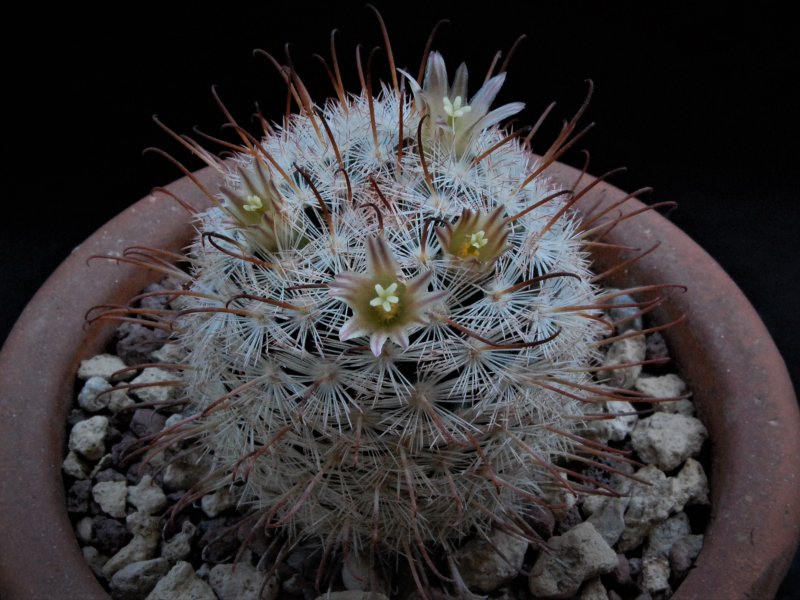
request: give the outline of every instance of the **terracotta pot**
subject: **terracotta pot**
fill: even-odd
[[[785,365],[754,309],[714,260],[672,224],[659,215],[649,211],[616,227],[608,239],[645,249],[660,241],[660,249],[617,275],[614,284],[679,283],[689,286],[687,294],[674,293],[655,318],[664,323],[686,314],[686,322],[665,332],[679,371],[693,391],[699,414],[710,431],[712,515],[698,563],[674,596],[678,600],[717,598],[767,598],[773,596],[788,568],[800,533],[800,415]],[[87,267],[88,256],[118,252],[133,243],[178,250],[192,235],[186,214],[174,201],[149,196],[119,215],[78,247],[48,280],[23,313],[0,354],[0,458],[3,477],[0,494],[0,596],[5,600],[52,598],[89,600],[109,599],[84,562],[66,512],[60,467],[65,443],[65,416],[72,402],[75,374],[79,361],[103,350],[113,333],[113,327],[84,327],[84,313],[95,304],[124,302],[158,276],[138,269],[96,261]],[[585,203],[616,201],[625,193],[605,183],[596,186]],[[203,196],[185,178],[170,185],[171,191],[199,206]],[[549,174],[569,184],[578,174],[574,169],[558,164]],[[205,170],[198,175],[210,185],[211,175]],[[600,267],[610,257],[597,256]],[[630,209],[642,206],[631,200]]]

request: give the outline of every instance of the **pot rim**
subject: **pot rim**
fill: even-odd
[[[675,593],[674,599],[707,598],[710,589],[718,598],[772,597],[788,569],[800,534],[800,414],[785,364],[755,310],[720,266],[684,233],[656,212],[649,211],[621,223],[607,238],[645,249],[660,241],[660,249],[615,274],[610,283],[623,286],[627,281],[689,284],[686,294],[672,294],[655,318],[664,323],[686,313],[687,321],[664,332],[679,371],[694,394],[698,412],[710,432],[712,515],[696,566]],[[154,279],[152,274],[131,266],[87,263],[90,256],[118,253],[133,243],[178,251],[193,235],[190,217],[175,203],[151,194],[118,215],[76,248],[43,285],[20,316],[0,353],[0,463],[5,477],[0,492],[0,595],[7,600],[48,597],[57,589],[61,598],[104,600],[109,598],[85,563],[65,508],[61,469],[65,439],[64,425],[72,398],[78,362],[102,350],[113,336],[113,325],[84,327],[84,313],[96,304],[124,302]],[[580,201],[587,207],[600,200],[606,205],[623,199],[627,194],[603,181]],[[197,206],[208,203],[194,184],[185,176],[165,189]],[[567,188],[582,174],[572,167],[555,163],[546,173]],[[207,168],[193,175],[209,189],[215,190],[216,173]],[[645,206],[633,198],[626,203],[632,211]],[[582,175],[584,185],[595,179]]]

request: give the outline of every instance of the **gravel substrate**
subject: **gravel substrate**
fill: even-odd
[[[119,328],[115,354],[102,354],[81,363],[79,392],[68,420],[68,441],[63,467],[68,509],[86,561],[115,600],[268,600],[279,598],[311,600],[321,597],[343,600],[420,598],[401,562],[386,560],[387,568],[374,573],[354,555],[329,559],[322,596],[316,583],[322,553],[310,544],[294,547],[273,570],[283,540],[252,533],[252,520],[237,510],[235,496],[223,489],[191,503],[173,516],[172,509],[205,471],[204,460],[178,447],[144,465],[136,444],[180,418],[181,404],[172,404],[175,374],[159,367],[122,370],[141,363],[169,363],[180,357],[160,332],[127,323]],[[542,514],[533,525],[550,547],[549,553],[497,530],[490,540],[466,540],[455,556],[467,586],[479,596],[508,600],[539,598],[577,598],[581,600],[668,599],[692,567],[701,547],[709,513],[707,482],[702,451],[707,430],[696,417],[683,380],[659,363],[600,372],[611,384],[659,398],[684,396],[688,399],[654,404],[606,403],[599,408],[618,417],[590,422],[593,439],[634,453],[631,457],[645,466],[625,465],[634,478],[589,468],[587,473],[615,489],[621,495],[576,498],[565,492],[551,501],[567,506],[557,514]],[[609,345],[605,367],[666,358],[668,349],[659,333],[632,336]],[[642,329],[641,319],[632,315],[623,327],[634,333]],[[382,594],[364,594],[370,580]],[[430,590],[430,598],[445,598],[444,592]],[[611,319],[625,319],[623,307]],[[632,300],[621,295],[615,301],[622,304]]]

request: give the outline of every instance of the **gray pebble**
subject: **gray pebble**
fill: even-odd
[[[236,497],[228,487],[219,489],[212,493],[206,495],[201,498],[201,508],[208,517],[214,518],[229,509],[234,507],[236,503]]]
[[[158,368],[153,367],[144,369],[141,374],[131,381],[131,385],[144,385],[144,387],[135,388],[131,390],[132,394],[139,398],[140,402],[151,403],[165,403],[175,396],[175,386],[157,385],[159,384],[175,380],[179,377],[174,373]],[[160,425],[163,427],[163,420]]]
[[[638,420],[638,416],[633,405],[626,401],[608,401],[597,404],[597,412],[612,415],[621,415],[614,418],[592,420],[587,423],[585,435],[606,445],[609,440],[618,441],[623,441],[633,430]]]
[[[62,463],[62,469],[67,475],[76,479],[87,479],[91,470],[90,464],[73,450],[70,450]]]
[[[179,344],[168,343],[151,353],[151,357],[154,362],[171,363],[180,363],[185,358],[187,353]]]
[[[582,523],[561,536],[552,537],[547,543],[552,552],[542,553],[536,561],[530,573],[529,588],[531,593],[542,598],[568,598],[576,594],[583,581],[614,570],[618,563],[616,554],[608,545],[590,523]]]
[[[176,564],[156,585],[152,591],[145,600],[218,600],[209,584],[198,577],[189,563],[181,561]]]
[[[108,394],[109,399],[108,404],[108,408],[112,413],[116,414],[135,405],[135,401],[129,396],[126,389],[123,388],[119,389],[115,389]]]
[[[684,395],[686,391],[686,384],[680,377],[674,374],[668,374],[661,376],[640,376],[635,383],[635,389],[653,398],[675,398]],[[694,415],[694,403],[687,399],[683,399],[651,404],[656,412],[678,413],[688,416]]]
[[[89,378],[84,384],[78,395],[78,403],[82,408],[91,413],[95,413],[107,407],[110,399],[110,393],[104,393],[112,389],[112,385],[105,379],[101,377],[94,376]]]
[[[637,306],[629,306],[627,307],[616,307],[608,310],[609,319],[614,322],[624,321],[617,325],[616,330],[618,334],[624,333],[630,331],[641,331],[643,326],[641,315],[637,315],[642,309]],[[613,298],[610,303],[615,305],[628,304],[635,304],[636,300],[631,296],[627,294],[623,294]]]
[[[143,600],[169,570],[169,563],[163,558],[155,558],[148,560],[131,563],[115,573],[110,582],[110,587],[113,600]]]
[[[151,514],[158,513],[166,507],[166,498],[162,489],[156,485],[150,475],[146,473],[137,485],[128,488],[128,492],[127,500],[131,504],[140,512],[144,514]]]
[[[590,496],[584,502],[584,511],[591,513],[586,521],[592,524],[610,547],[617,543],[625,528],[624,514],[630,501],[626,495],[617,498],[608,496]]]
[[[677,414],[658,412],[647,418],[639,420],[631,436],[632,444],[638,455],[645,463],[654,465],[664,471],[670,471],[681,465],[686,459],[699,453],[703,443],[707,436],[707,431],[704,425],[696,418]]]
[[[516,577],[520,570],[529,544],[527,540],[495,529],[489,533],[488,540],[476,537],[465,544],[456,552],[455,559],[465,584],[471,589],[486,592],[492,591]]]
[[[214,566],[209,572],[208,581],[220,600],[276,600],[280,587],[276,577],[272,577],[270,581],[265,585],[266,573],[258,571],[247,562],[242,561],[236,564],[222,564]]]
[[[669,589],[669,579],[670,573],[668,559],[662,556],[647,556],[642,559],[642,569],[640,579],[642,588],[651,594],[664,591]]]
[[[672,482],[662,471],[653,466],[647,466],[636,472],[636,477],[645,481],[647,484],[635,482],[631,485],[630,500],[625,515],[625,528],[618,543],[618,550],[625,552],[634,549],[642,542],[651,529],[653,525],[666,519],[672,512],[683,508],[673,491]]]
[[[669,556],[670,566],[674,576],[681,579],[687,575],[699,553],[702,548],[703,542],[703,535],[689,535],[676,541],[671,547]]]
[[[192,540],[196,530],[195,526],[190,520],[185,520],[181,527],[181,531],[176,534],[168,541],[161,542],[161,555],[172,563],[187,559],[191,553],[192,547]]]
[[[103,568],[103,572],[106,578],[110,580],[114,573],[131,563],[146,560],[153,558],[158,547],[160,536],[157,518],[132,512],[126,519],[126,524],[133,537],[128,544],[119,550],[115,555],[110,558]]]
[[[75,425],[70,433],[69,440],[69,449],[76,452],[85,458],[91,461],[97,460],[101,458],[105,452],[105,441],[108,431],[108,419],[103,416],[94,416]]]
[[[597,376],[601,379],[607,379],[610,386],[629,389],[633,387],[642,370],[642,366],[634,363],[630,366],[611,369],[608,367],[616,367],[645,360],[645,343],[644,336],[638,335],[611,343],[602,365],[605,369],[599,371]]]
[[[126,514],[127,482],[123,481],[105,481],[96,484],[92,489],[92,496],[94,500],[100,507],[102,511],[111,516],[117,518],[124,518]]]
[[[196,572],[196,575],[201,579],[207,580],[211,569],[210,564],[203,562]]]
[[[688,458],[678,475],[671,480],[671,485],[676,504],[681,508],[685,505],[705,505],[709,504],[708,494],[709,490],[707,477],[701,464],[693,458]]]
[[[75,526],[75,531],[77,539],[84,544],[89,544],[92,542],[93,532],[93,523],[91,517],[86,516],[78,521]]]
[[[172,492],[189,489],[209,473],[211,467],[210,458],[206,455],[202,455],[198,452],[186,452],[172,459],[163,472],[163,485],[166,492]]]
[[[85,560],[96,577],[100,578],[104,577],[102,569],[109,559],[106,555],[102,554],[93,546],[83,546],[81,551]]]
[[[112,377],[116,372],[126,368],[125,363],[117,356],[109,354],[100,354],[81,362],[77,375],[79,379],[88,380],[94,377],[102,378],[107,381],[117,381],[131,378],[135,373],[135,371],[127,371],[115,378]]]
[[[608,594],[599,577],[585,583],[581,590],[580,597],[579,595],[580,600],[608,600]]]
[[[645,546],[643,556],[657,556],[668,557],[673,544],[679,539],[691,534],[691,529],[688,517],[685,512],[680,512],[655,526],[650,532],[647,537],[647,542]]]

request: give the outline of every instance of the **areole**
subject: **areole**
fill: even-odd
[[[667,323],[685,314],[686,322],[665,332],[679,371],[693,389],[698,410],[711,435],[712,517],[698,563],[676,593],[676,599],[768,597],[773,595],[788,567],[800,533],[800,414],[783,361],[753,308],[719,266],[688,237],[658,214],[647,212],[619,224],[606,238],[612,242],[647,248],[660,241],[660,249],[614,275],[613,285],[626,286],[663,282],[686,284],[688,293],[674,294],[653,316],[658,323]],[[177,250],[187,243],[193,233],[183,208],[163,197],[148,196],[107,224],[76,249],[44,285],[25,310],[0,354],[0,460],[5,478],[0,493],[0,557],[0,596],[7,600],[50,597],[92,599],[108,598],[83,560],[66,513],[60,473],[66,414],[72,401],[74,375],[79,361],[103,349],[113,333],[113,327],[84,327],[84,313],[95,304],[124,302],[158,276],[136,268],[86,261],[92,255],[120,252],[129,245],[140,244]],[[603,181],[582,201],[587,207],[597,202],[614,203],[627,195]],[[186,177],[167,187],[170,191],[198,207],[204,197]],[[574,169],[556,163],[547,174],[568,187],[580,173]],[[214,174],[208,170],[196,174],[205,185],[214,186]],[[599,271],[609,258],[599,255],[595,257]],[[754,495],[755,488],[769,490],[769,495]],[[643,206],[629,200],[634,210]]]

